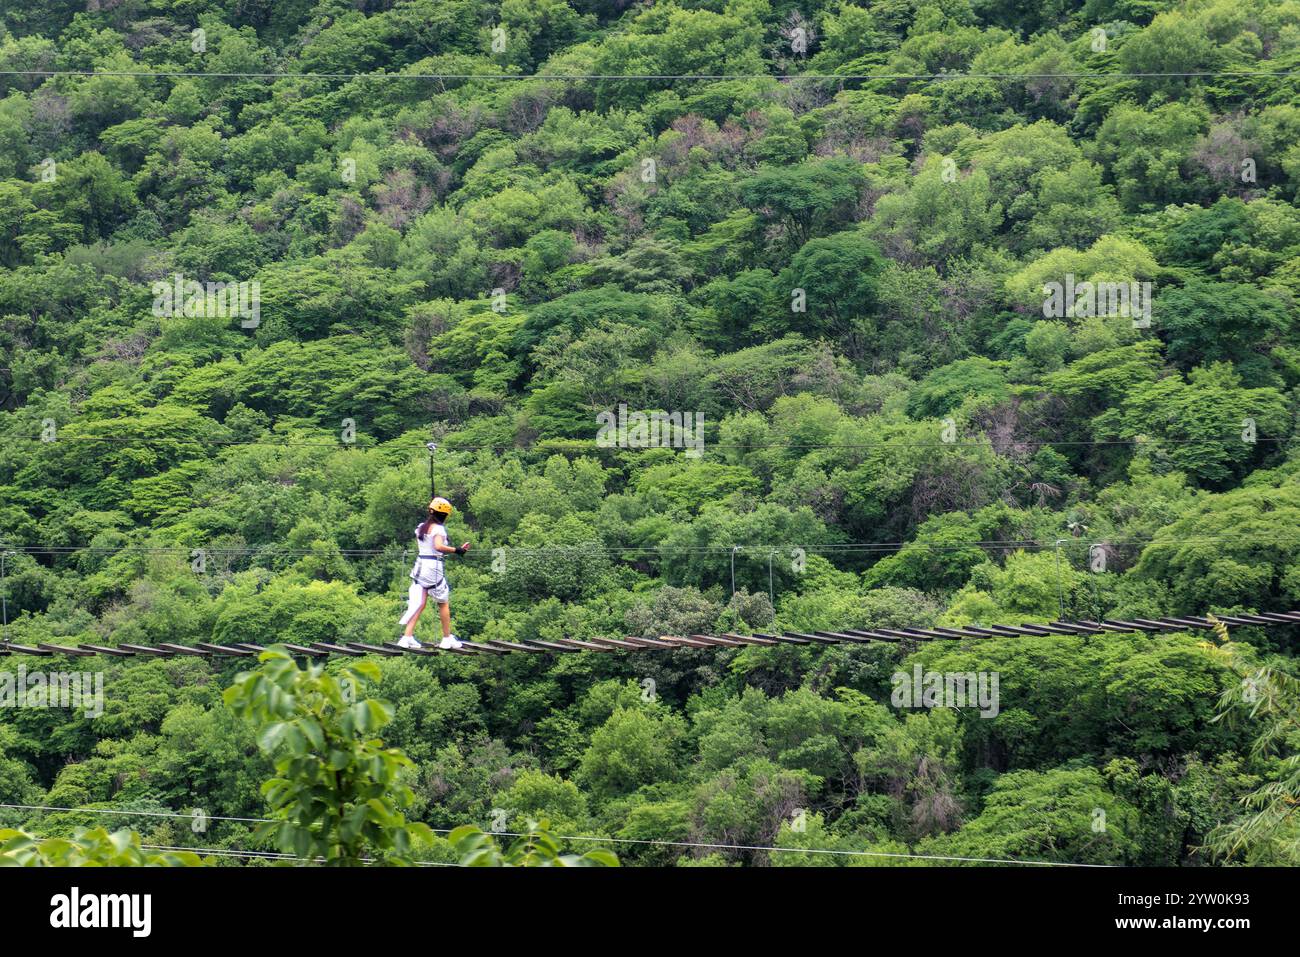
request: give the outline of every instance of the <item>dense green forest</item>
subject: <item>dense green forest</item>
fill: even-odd
[[[8,0],[0,4],[0,526],[6,642],[78,644],[394,642],[431,481],[455,505],[448,534],[473,549],[447,563],[456,633],[473,641],[922,627],[1289,610],[1300,606],[1300,462],[1292,452],[1300,356],[1300,3],[1295,0],[500,0]],[[1231,634],[1116,634],[598,654],[372,657],[374,696],[392,704],[382,742],[407,757],[391,769],[422,860],[455,861],[449,828],[519,832],[547,823],[575,853],[612,848],[624,865],[917,865],[942,856],[1139,865],[1300,862],[1300,729],[1262,708],[1294,688],[1296,629],[1234,627]],[[132,827],[146,846],[268,852],[285,845],[239,820],[265,817],[273,761],[224,695],[248,661],[11,657],[0,668],[104,672],[104,713],[0,707],[0,803],[81,811],[0,808],[0,824],[48,838],[81,826]],[[895,674],[997,675],[998,708],[898,707]],[[600,415],[672,417],[654,442],[600,440]],[[1122,311],[1069,292],[1107,282],[1127,296]],[[416,635],[437,641],[432,610]]]

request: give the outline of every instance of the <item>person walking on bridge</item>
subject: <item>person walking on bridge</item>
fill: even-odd
[[[464,644],[452,632],[449,603],[450,590],[445,577],[444,556],[449,554],[464,555],[470,548],[468,541],[458,546],[450,546],[444,523],[454,509],[446,498],[436,497],[429,503],[427,519],[414,529],[417,543],[417,558],[410,574],[411,584],[409,588],[407,609],[400,621],[405,630],[398,642],[399,647],[417,649],[423,647],[413,633],[430,594],[438,604],[443,636],[438,647],[444,649],[460,648]]]

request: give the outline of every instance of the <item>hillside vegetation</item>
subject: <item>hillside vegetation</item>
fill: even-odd
[[[1268,0],[675,0],[650,4],[572,0],[119,0],[0,3],[0,503],[8,642],[393,642],[431,478],[455,506],[449,536],[474,550],[447,565],[457,634],[478,640],[930,626],[1289,610],[1300,606],[1300,465],[1291,451],[1300,367],[1300,77],[1272,75],[1300,68],[1300,2]],[[443,830],[461,826],[634,840],[615,849],[625,865],[909,864],[908,858],[799,853],[803,849],[1103,863],[1297,862],[1292,811],[1225,857],[1196,850],[1263,785],[1292,780],[1285,732],[1258,749],[1259,722],[1214,720],[1249,668],[1294,674],[1295,629],[1239,629],[1231,661],[1200,634],[1061,636],[925,644],[378,659],[379,692],[395,708],[383,741],[410,757],[408,818]],[[231,817],[260,817],[271,763],[221,698],[241,666],[195,660],[7,659],[0,669],[105,670],[105,714],[0,707],[0,803],[147,811],[205,810],[212,827],[199,835],[182,819],[130,819],[148,846],[270,847]],[[997,710],[897,707],[894,674],[997,674]],[[597,441],[600,414],[674,416],[655,447]],[[0,811],[0,823],[47,835],[125,823],[92,813]],[[1050,290],[1111,282],[1132,298],[1123,312],[1081,299],[1053,311]],[[186,283],[235,285],[196,303]]]

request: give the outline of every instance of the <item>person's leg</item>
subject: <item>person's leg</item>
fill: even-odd
[[[452,634],[449,604],[446,600],[439,603],[439,610],[441,621],[443,637],[448,637]]]
[[[413,582],[408,590],[408,605],[405,613],[398,623],[405,624],[404,636],[412,636],[419,618],[426,604],[426,593],[424,588]]]

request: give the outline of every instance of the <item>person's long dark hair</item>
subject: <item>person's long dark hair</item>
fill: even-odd
[[[417,531],[418,536],[422,538],[427,536],[433,524],[444,524],[444,520],[440,520],[441,513],[437,513],[430,509],[426,521],[420,525]]]

